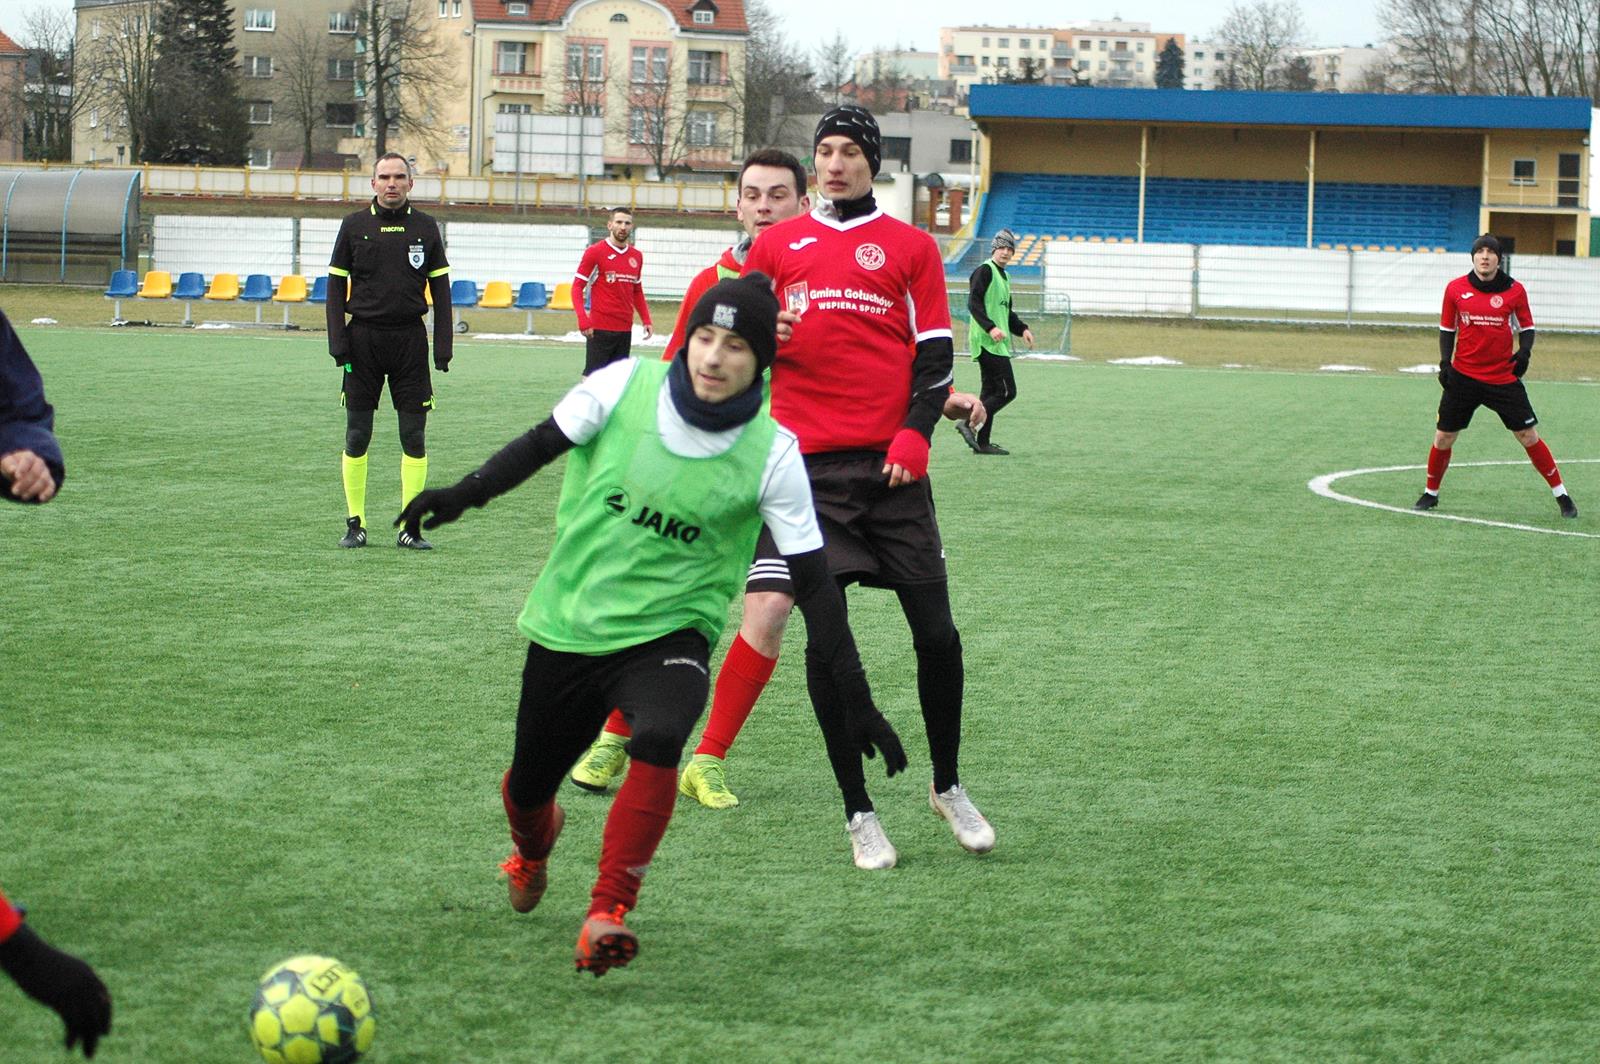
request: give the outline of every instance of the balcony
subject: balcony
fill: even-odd
[[[1076,56],[1076,51],[1071,45],[1065,44],[1056,44],[1052,49],[1050,54],[1054,58],[1072,59]]]
[[[501,93],[527,93],[543,91],[543,75],[531,74],[495,74],[491,81],[491,87],[493,91]]]
[[[688,77],[686,84],[688,97],[692,100],[725,100],[729,98],[732,85],[731,79],[715,75],[705,78]]]
[[[977,73],[977,68],[976,64],[968,63],[951,63],[948,68],[950,76],[968,75]]]

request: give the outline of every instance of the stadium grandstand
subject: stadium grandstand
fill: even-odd
[[[972,88],[969,112],[983,134],[981,158],[983,198],[972,244],[951,255],[951,276],[971,272],[986,254],[985,235],[1007,226],[1020,235],[1014,274],[1035,276],[1051,242],[1166,243],[1384,251],[1467,251],[1478,232],[1494,232],[1514,250],[1535,255],[1589,255],[1588,99],[1100,89],[1071,92],[1049,87],[980,85]]]

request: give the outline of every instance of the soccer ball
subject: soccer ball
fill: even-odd
[[[268,971],[261,980],[248,1017],[252,1042],[268,1064],[352,1064],[370,1049],[376,1032],[371,997],[358,973],[333,958],[310,955],[292,957]]]

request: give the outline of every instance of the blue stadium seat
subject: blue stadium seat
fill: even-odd
[[[256,323],[261,324],[262,305],[273,300],[274,288],[270,275],[252,274],[245,278],[244,286],[238,299],[256,304]]]
[[[136,297],[139,289],[139,279],[135,270],[116,270],[112,274],[107,288],[104,293],[104,297],[114,301],[114,311],[113,324],[124,322],[120,310],[120,300]]]
[[[308,299],[309,303],[320,304],[326,303],[329,278],[326,274],[315,278]]]
[[[183,324],[192,324],[192,302],[205,298],[206,284],[203,274],[196,272],[181,272],[172,291],[171,298],[184,303],[184,313]]]
[[[451,283],[451,302],[453,307],[475,307],[479,300],[479,294],[476,282],[469,280],[458,280]]]
[[[545,285],[541,282],[531,281],[521,283],[514,306],[527,312],[525,333],[533,334],[533,311],[546,307],[549,300]]]

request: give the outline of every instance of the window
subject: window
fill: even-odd
[[[565,77],[569,80],[582,80],[584,46],[580,44],[569,44],[567,49]]]
[[[972,161],[971,143],[970,139],[952,139],[950,143],[949,158],[950,163],[968,163]]]
[[[564,109],[564,113],[570,116],[578,116],[578,115],[599,117],[603,113],[600,104],[587,104],[567,103]]]
[[[1103,59],[1099,61],[1098,68],[1099,71],[1102,72],[1106,71],[1107,67],[1107,61]]]
[[[661,85],[667,81],[668,63],[668,50],[664,47],[649,47],[637,46],[632,49],[631,60],[631,81],[636,84],[648,82]]]
[[[629,119],[629,143],[640,144],[648,143],[652,125],[649,121],[647,113],[644,108],[630,108]]]
[[[717,144],[717,113],[713,111],[699,110],[690,110],[686,119],[688,144],[693,147],[709,147]]]
[[[997,39],[997,47],[1002,48],[1010,48],[1010,39],[1006,37],[1002,37]]]
[[[522,42],[500,41],[496,45],[495,73],[501,75],[522,75],[528,73],[530,69],[529,58],[529,46]]]
[[[334,34],[354,34],[356,30],[356,21],[353,13],[349,11],[330,12],[328,20],[328,32]]]
[[[353,127],[356,123],[356,105],[352,103],[327,103],[325,111],[325,125],[332,127]]]
[[[462,0],[452,0],[452,17],[457,18],[461,17],[463,12]]]
[[[1136,51],[1139,53],[1143,53],[1145,50],[1145,41],[1139,41],[1136,45]]]
[[[275,29],[275,9],[265,9],[249,8],[244,12],[244,30],[249,31],[259,31],[270,32]]]
[[[255,78],[271,78],[273,73],[272,56],[245,56],[243,62],[246,77]]]
[[[1537,185],[1536,174],[1536,159],[1513,159],[1512,168],[1511,185]]]
[[[272,100],[255,100],[248,103],[249,112],[248,119],[250,124],[263,125],[272,124]]]
[[[1145,63],[1142,61],[1135,63],[1137,72],[1143,73],[1145,69]]]
[[[248,166],[257,169],[271,168],[272,152],[271,148],[251,147],[249,151],[249,157]]]
[[[605,64],[604,53],[604,45],[590,44],[587,48],[587,79],[591,81],[603,81]]]
[[[99,40],[101,33],[101,22],[98,18],[91,21],[91,39]]]
[[[1077,69],[1080,71],[1087,71],[1090,66],[1090,60],[1081,57],[1077,62]]]
[[[1193,54],[1195,60],[1202,60],[1206,57],[1204,51],[1200,50],[1196,50]]]
[[[983,37],[981,40],[981,47],[988,48],[990,45],[990,37]]]
[[[719,84],[721,80],[721,52],[690,50],[688,54],[688,81],[693,84]]]
[[[881,138],[881,156],[884,161],[897,161],[908,166],[910,158],[911,142],[910,137],[898,137],[886,136]]]
[[[613,14],[610,18],[611,22],[627,23],[629,20],[626,14],[620,12]]]
[[[355,60],[351,58],[328,58],[327,63],[327,79],[331,81],[353,81],[355,74]]]
[[[1000,56],[996,58],[995,65],[999,68],[1009,68],[1009,57],[1005,56]]]
[[[501,103],[497,105],[497,112],[503,114],[532,114],[537,113],[533,105],[528,103]]]
[[[448,0],[438,0],[438,8],[437,15],[440,19],[446,17],[448,12]]]
[[[698,9],[693,12],[693,22],[697,24],[713,24],[715,17],[715,13],[711,10],[702,8]]]
[[[88,123],[90,129],[99,127],[99,115],[98,108],[91,108],[89,111]]]
[[[986,55],[980,57],[980,65],[986,67],[990,66],[990,57]]]
[[[1019,42],[1020,48],[1025,50],[1031,48],[1031,39],[1023,38]]]
[[[1214,53],[1214,61],[1218,62],[1222,62],[1226,61],[1226,52],[1219,51]]]

